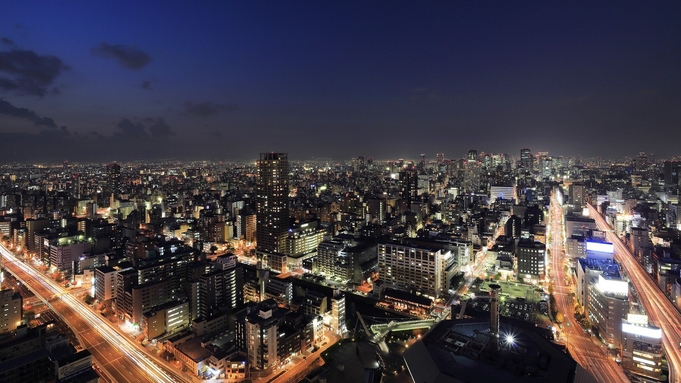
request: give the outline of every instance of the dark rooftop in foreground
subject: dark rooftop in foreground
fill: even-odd
[[[440,322],[405,352],[404,357],[410,373],[415,382],[443,383],[450,382],[484,383],[491,382],[517,383],[536,382],[569,383],[574,382],[577,370],[577,363],[554,344],[547,340],[539,328],[518,327],[509,323],[502,318],[500,328],[499,351],[494,351],[494,343],[489,330],[490,325],[488,320],[472,319]]]

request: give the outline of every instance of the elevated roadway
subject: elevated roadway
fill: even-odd
[[[192,381],[187,377],[182,377],[162,365],[131,339],[115,330],[110,322],[95,313],[77,298],[72,296],[68,291],[39,271],[34,269],[18,259],[4,247],[0,245],[0,252],[2,256],[3,266],[34,293],[38,297],[45,301],[74,331],[81,345],[92,353],[94,360],[110,381],[135,383],[148,382],[175,382]]]
[[[663,343],[669,366],[669,381],[675,383],[681,383],[681,351],[679,347],[681,340],[681,314],[660,289],[656,283],[648,274],[643,267],[635,258],[629,249],[615,233],[605,220],[591,204],[587,204],[591,217],[595,219],[597,225],[600,230],[606,232],[606,239],[615,245],[615,258],[621,265],[629,277],[652,324],[662,329],[663,337]]]

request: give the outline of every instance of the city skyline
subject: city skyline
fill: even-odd
[[[653,151],[659,159],[679,154],[674,147],[681,118],[681,80],[676,69],[681,65],[680,4],[669,2],[612,6],[608,3],[530,6],[497,2],[482,4],[435,3],[427,7],[417,3],[325,4],[310,2],[282,4],[276,2],[179,4],[149,2],[142,5],[119,2],[90,4],[30,2],[6,6],[0,32],[0,137],[5,145],[0,161],[128,161],[154,159],[202,160],[249,159],[262,150],[293,153],[295,158],[347,159],[363,155],[378,158],[415,158],[420,153],[462,153],[473,148],[516,155],[523,146],[557,155],[617,157]]]

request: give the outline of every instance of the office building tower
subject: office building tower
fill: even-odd
[[[546,276],[546,249],[543,243],[524,238],[520,238],[516,247],[516,252],[518,268],[518,278],[523,278],[527,283],[528,280],[537,281],[543,281]]]
[[[467,155],[467,159],[469,162],[473,162],[478,160],[478,155],[477,150],[473,149],[472,149],[468,151]]]
[[[113,299],[116,295],[116,276],[117,270],[111,267],[104,265],[95,268],[95,297],[98,301],[103,302]]]
[[[22,296],[17,292],[9,289],[0,291],[0,334],[15,331],[18,326],[22,325],[23,306],[22,305]]]
[[[643,173],[648,167],[648,159],[645,152],[639,152],[638,158],[634,159],[634,171],[638,173]]]
[[[78,260],[82,256],[91,253],[93,247],[91,242],[85,239],[80,239],[76,236],[72,236],[70,237],[61,237],[56,239],[50,240],[46,250],[49,254],[50,264],[60,271],[68,272],[69,273],[74,272],[73,265],[74,261]]]
[[[345,295],[339,290],[334,290],[333,296],[331,300],[331,331],[336,334],[342,336],[346,330],[346,322]]]
[[[525,170],[532,170],[532,166],[533,160],[532,155],[530,149],[524,148],[520,150],[520,166]]]
[[[219,313],[232,313],[232,311],[243,303],[243,276],[241,266],[237,264],[237,259],[236,255],[226,254],[218,257],[214,263],[213,271],[203,275],[199,278],[199,316],[204,319],[209,318]]]
[[[578,183],[574,183],[569,186],[569,190],[570,200],[572,204],[576,208],[578,208],[585,205],[586,201],[585,199],[586,195],[586,189],[585,185]]]
[[[509,218],[505,224],[505,235],[510,238],[515,239],[520,238],[522,229],[522,219],[514,214]]]
[[[622,322],[629,311],[628,282],[622,280],[620,276],[611,276],[602,274],[598,276],[598,282],[589,289],[589,300],[588,311],[589,319],[598,332],[599,336],[611,347],[619,348],[621,344],[622,334]]]
[[[357,285],[361,285],[364,280],[370,275],[372,269],[376,266],[377,256],[377,245],[373,243],[360,242],[353,239],[346,239],[339,237],[334,237],[333,239],[321,242],[318,247],[315,268],[316,272],[324,275],[328,278],[336,278]]]
[[[258,165],[258,178],[256,186],[257,221],[256,230],[257,250],[262,253],[284,253],[285,239],[289,225],[288,195],[289,191],[289,166],[287,153],[261,153]]]
[[[256,214],[249,214],[242,211],[236,217],[236,228],[237,232],[236,234],[238,239],[242,239],[247,242],[251,242],[255,241],[256,227]]]
[[[663,352],[662,335],[662,329],[649,325],[647,315],[631,314],[627,315],[627,320],[622,322],[622,346],[621,351],[622,363],[622,367],[638,375],[658,381],[662,381],[662,368],[661,370]]]
[[[407,206],[411,206],[411,203],[417,200],[418,194],[418,173],[416,169],[412,167],[408,167],[399,172],[399,179],[400,195],[402,199],[406,200]]]
[[[163,335],[167,336],[180,331],[188,327],[191,321],[190,314],[189,302],[185,301],[179,301],[175,300],[159,305],[144,313],[142,320],[141,329],[147,339],[151,340],[159,337]]]
[[[664,161],[664,178],[665,186],[669,187],[672,186],[679,186],[679,175],[681,172],[681,162],[673,161]]]
[[[458,271],[456,260],[451,251],[447,250],[430,248],[423,246],[409,246],[393,243],[379,243],[378,248],[378,267],[379,277],[384,280],[387,286],[407,291],[417,291],[427,296],[436,298],[448,293],[450,278]]]
[[[543,179],[548,179],[551,177],[553,169],[553,161],[551,157],[543,157],[541,163],[541,175]]]
[[[116,163],[112,163],[107,165],[107,186],[109,192],[117,195],[122,192],[121,186],[121,169],[120,165]]]
[[[420,157],[418,167],[420,170],[424,170],[426,165],[426,156],[425,154],[421,154]]]
[[[622,321],[629,311],[628,288],[628,282],[622,280],[618,265],[609,259],[596,258],[588,259],[578,259],[576,297],[585,310],[584,314],[590,321],[600,337],[607,343],[615,347],[619,347],[622,335]]]
[[[163,304],[171,300],[170,283],[166,280],[148,282],[132,287],[131,292],[132,312],[130,320],[131,324],[141,325],[143,320],[143,314],[149,311],[155,307]]]

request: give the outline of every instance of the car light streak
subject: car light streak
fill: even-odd
[[[121,335],[113,328],[111,324],[99,317],[86,306],[85,303],[73,297],[63,288],[59,284],[43,274],[28,266],[24,263],[16,258],[4,246],[0,245],[0,251],[4,260],[10,262],[40,283],[52,293],[57,296],[72,309],[85,321],[102,336],[105,340],[118,349],[134,363],[142,368],[152,382],[177,382],[182,380],[170,374],[143,351],[126,337]]]

